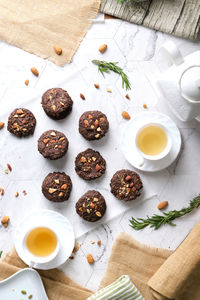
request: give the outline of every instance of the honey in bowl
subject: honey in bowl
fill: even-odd
[[[35,256],[44,257],[51,255],[55,250],[57,246],[57,238],[55,234],[51,229],[44,227],[39,227],[34,229],[27,235],[26,242],[26,246],[30,253]]]
[[[142,152],[146,155],[154,156],[159,154],[164,151],[167,145],[167,140],[168,142],[167,136],[163,129],[158,126],[154,125],[150,125],[140,130],[137,137],[137,145],[141,152]]]

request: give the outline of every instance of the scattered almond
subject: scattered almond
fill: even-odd
[[[94,86],[96,89],[99,89],[99,84],[95,83]]]
[[[124,111],[122,113],[122,117],[127,120],[131,119],[130,114],[129,116],[128,112]]]
[[[93,264],[94,263],[94,259],[92,255],[90,254],[87,255],[87,260],[89,264]]]
[[[164,201],[160,203],[159,203],[157,207],[160,211],[161,210],[165,208],[166,208],[167,204],[168,206],[168,201]]]
[[[90,241],[91,244],[95,244],[95,242],[94,241]]]
[[[9,170],[7,169],[6,168],[4,172],[7,174],[9,173]]]
[[[105,44],[101,45],[99,48],[99,52],[104,53],[107,49],[107,45]]]
[[[38,70],[34,67],[33,68],[32,66],[31,71],[37,78],[39,75],[39,74]]]
[[[5,123],[4,122],[0,122],[0,129],[2,129],[4,127]]]
[[[27,86],[29,85],[29,80],[27,80],[29,79],[25,80],[24,84]]]
[[[79,249],[80,247],[78,242],[76,242],[76,243],[72,252],[72,253],[76,253]]]
[[[62,48],[56,45],[53,46],[55,47],[53,47],[55,52],[57,55],[61,55],[62,53]]]
[[[128,99],[130,99],[130,98],[129,94],[127,94],[124,96]]]
[[[27,194],[26,190],[23,190],[23,191],[24,196],[28,195]]]
[[[112,93],[112,90],[109,88],[106,89],[108,93]]]
[[[20,196],[19,195],[19,193],[17,192],[13,195],[16,197]]]
[[[63,184],[61,187],[61,189],[67,189],[67,184]]]
[[[8,163],[7,162],[7,166],[10,172],[12,172],[12,168],[10,164]]]
[[[5,193],[4,188],[0,188],[1,196],[4,196]]]
[[[101,240],[98,240],[97,243],[100,247],[101,244]]]
[[[4,216],[1,220],[2,225],[6,228],[7,227],[10,220],[9,216]]]
[[[145,104],[143,104],[143,108],[146,109],[147,109],[147,105]]]
[[[74,258],[74,256],[70,256],[69,259],[73,260]]]
[[[81,93],[80,92],[80,96],[82,100],[85,100],[85,96]]]

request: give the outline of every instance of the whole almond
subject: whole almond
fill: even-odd
[[[80,94],[80,98],[83,100],[85,100],[85,96],[81,93]]]
[[[166,208],[167,204],[168,206],[168,201],[164,201],[160,203],[159,203],[157,207],[160,211],[161,210],[165,208]]]
[[[145,104],[143,104],[143,108],[146,109],[147,109],[147,105]]]
[[[37,78],[39,75],[39,74],[38,70],[34,67],[33,68],[32,66],[31,71]]]
[[[0,122],[0,129],[2,129],[4,127],[5,123],[4,122]]]
[[[61,55],[62,53],[62,48],[57,45],[54,45],[54,50],[57,55]]]
[[[24,84],[27,86],[29,85],[29,80],[27,80],[29,79],[25,80]]]
[[[93,264],[94,263],[94,259],[92,255],[90,254],[87,255],[87,260],[89,264]]]
[[[122,113],[122,117],[127,120],[131,119],[130,114],[129,116],[128,112],[124,111]]]
[[[95,83],[94,86],[96,89],[99,89],[99,84]]]
[[[99,48],[99,52],[104,53],[107,49],[107,45],[105,44],[101,45]]]
[[[2,223],[4,227],[7,227],[10,220],[9,216],[5,216],[1,219],[1,223]]]

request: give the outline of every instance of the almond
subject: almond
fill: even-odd
[[[57,45],[53,45],[55,46],[53,47],[55,52],[57,55],[61,55],[62,53],[62,48]]]
[[[80,92],[80,96],[82,100],[85,100],[85,96],[81,93]]]
[[[72,253],[76,253],[79,249],[79,246],[80,248],[78,241],[75,245],[73,250]]]
[[[147,109],[147,105],[145,104],[143,104],[143,108],[146,109]]]
[[[128,112],[124,111],[122,113],[122,117],[127,120],[131,119],[130,114],[129,116]]]
[[[29,79],[25,80],[24,84],[27,86],[29,85],[29,80],[27,80]]]
[[[109,88],[106,89],[108,93],[112,93],[112,90]]]
[[[94,86],[96,89],[99,89],[99,84],[95,83]]]
[[[1,220],[1,222],[5,228],[7,227],[10,220],[9,216],[4,216]]]
[[[67,189],[67,184],[63,184],[61,187],[61,189]]]
[[[92,255],[90,254],[87,255],[87,260],[89,264],[93,264],[94,263],[94,259]]]
[[[97,243],[100,247],[101,244],[101,240],[98,240]]]
[[[34,67],[33,68],[32,66],[31,71],[37,78],[39,75],[39,74],[38,70]]]
[[[160,203],[159,203],[157,207],[160,211],[161,210],[165,208],[166,208],[167,204],[168,206],[168,201],[164,201]]]
[[[2,129],[4,127],[5,123],[4,122],[0,122],[0,129]]]
[[[104,53],[107,49],[107,45],[105,44],[101,45],[99,48],[99,52]]]
[[[7,162],[7,166],[10,172],[12,171],[12,168],[10,164],[8,163]]]
[[[1,194],[1,196],[4,196],[5,193],[4,188],[0,188]]]
[[[127,94],[124,96],[128,99],[130,99],[130,98],[129,94]]]

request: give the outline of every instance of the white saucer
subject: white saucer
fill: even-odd
[[[138,114],[129,122],[122,135],[121,144],[122,150],[127,161],[134,167],[142,171],[149,172],[154,172],[159,171],[166,168],[174,162],[178,155],[180,151],[181,147],[181,136],[179,130],[174,122],[167,116],[163,114],[155,112],[144,112]],[[141,160],[138,152],[136,148],[134,143],[137,130],[141,125],[142,120],[148,121],[154,123],[152,122],[157,122],[165,126],[168,130],[172,140],[172,147],[169,153],[165,158],[155,161],[145,160],[145,163],[141,166],[139,166]]]
[[[38,273],[34,270],[29,268],[25,268],[17,272],[8,278],[0,282],[0,295],[5,299],[13,300],[20,299],[28,299],[28,295],[32,295],[32,299],[37,300],[48,300],[42,281]],[[26,290],[27,294],[23,296],[21,292],[22,290]]]
[[[72,226],[68,219],[62,215],[56,212],[49,210],[40,210],[36,211],[25,217],[16,229],[15,234],[15,240],[14,242],[16,250],[19,256],[28,266],[30,260],[26,256],[23,249],[23,240],[25,233],[30,226],[30,228],[38,223],[41,219],[43,222],[47,221],[47,223],[51,225],[58,237],[60,244],[60,248],[57,256],[50,262],[41,264],[37,264],[37,266],[33,268],[46,270],[49,269],[56,268],[65,263],[71,254],[74,247],[75,238]]]

